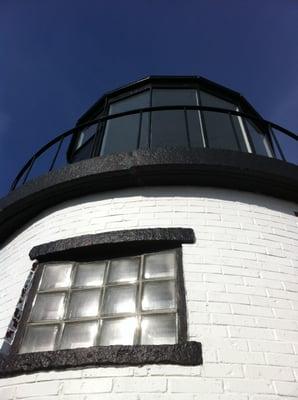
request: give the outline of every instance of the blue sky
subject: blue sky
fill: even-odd
[[[106,91],[142,77],[155,74],[201,75],[242,93],[265,118],[298,132],[298,0],[96,0],[0,0],[0,197],[5,194],[11,181],[24,163],[37,149],[63,131],[73,127],[78,117]]]

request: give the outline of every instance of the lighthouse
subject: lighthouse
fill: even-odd
[[[0,400],[90,400],[97,399],[170,400],[292,400],[298,396],[298,166],[298,136],[285,128],[264,119],[241,94],[206,79],[195,76],[150,76],[104,94],[76,123],[72,129],[59,135],[36,152],[20,170],[6,196],[0,200]]]

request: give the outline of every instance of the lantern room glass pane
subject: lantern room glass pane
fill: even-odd
[[[270,157],[272,157],[272,150],[268,138],[261,130],[258,126],[247,119],[245,119],[248,130],[254,146],[256,154],[265,156]]]
[[[110,264],[109,270],[108,283],[116,282],[120,283],[121,282],[135,282],[138,278],[140,258],[124,258],[122,259],[112,260]]]
[[[152,310],[169,309],[173,309],[176,307],[175,290],[175,281],[162,281],[160,282],[148,282],[144,284],[143,294],[142,299],[142,310]]]
[[[166,146],[199,147],[203,147],[203,143],[199,112],[196,110],[187,110],[186,113],[183,109],[179,110],[156,111],[152,112],[151,123],[152,147]],[[198,105],[197,91],[194,89],[169,89],[153,89],[152,96],[152,106],[185,106]],[[187,135],[189,135],[189,144]]]
[[[78,265],[74,285],[74,287],[81,287],[100,286],[102,285],[106,266],[106,262],[97,262],[93,263],[81,263]]]
[[[21,346],[19,353],[25,353],[43,351],[49,351],[54,350],[55,342],[57,334],[59,330],[59,325],[48,325],[40,326],[37,325],[33,326],[29,326],[26,331],[26,333]]]
[[[176,343],[176,314],[167,314],[165,315],[157,315],[143,316],[141,324],[141,344],[149,345],[172,344]]]
[[[32,321],[54,320],[58,320],[62,318],[64,313],[64,309],[65,293],[48,293],[46,294],[38,294],[35,301],[30,319]]]
[[[71,293],[67,316],[70,320],[71,319],[86,317],[92,317],[97,315],[99,310],[100,290],[83,290],[81,291],[75,291]]]
[[[77,149],[79,148],[88,141],[96,134],[98,126],[98,124],[94,124],[90,126],[85,128],[81,131],[79,135],[79,139],[77,143]]]
[[[197,105],[197,93],[195,89],[175,89],[167,88],[165,89],[159,88],[157,89],[153,89],[152,94],[152,106],[169,106],[174,105],[172,106],[179,105]]]
[[[102,321],[100,340],[99,344],[104,346],[113,345],[134,345],[134,337],[137,325],[137,319],[134,317],[127,317],[129,318],[111,319],[106,319]]]
[[[124,286],[120,285],[122,286],[107,287],[105,291],[104,302],[103,313],[107,315],[112,314],[127,313],[131,313],[135,312],[136,308],[136,286],[134,285]]]
[[[61,263],[57,264],[48,264],[44,265],[44,268],[41,282],[39,290],[45,290],[62,288],[66,288],[70,286],[71,280],[72,264]]]
[[[203,114],[205,123],[207,140],[210,148],[219,149],[223,149],[239,151],[247,151],[247,149],[238,118],[224,113],[204,111]],[[201,97],[202,105],[205,106],[228,109],[236,111],[237,105],[205,92],[201,91]]]
[[[169,252],[163,252],[149,255],[145,256],[145,270],[144,275],[145,279],[156,278],[161,278],[163,277],[168,278],[172,278],[175,276],[176,262],[176,251],[171,251]]]
[[[70,323],[66,323],[64,329],[61,342],[60,349],[68,349],[84,347],[89,347],[95,345],[98,328],[98,321],[92,321],[90,322]]]
[[[151,121],[151,132],[152,138],[151,147],[165,147],[177,146],[188,147],[187,135],[185,118],[184,111],[174,110],[176,111],[156,111],[152,112]]]
[[[146,142],[146,137],[148,137],[148,116],[142,116],[142,122],[141,120],[139,111],[138,113],[124,116],[113,119],[107,120],[101,151],[101,155],[105,155],[120,152],[134,151],[138,146],[138,138],[140,132],[140,146],[144,142]],[[125,112],[136,109],[148,107],[150,103],[150,95],[149,91],[144,91],[144,92],[136,94],[126,98],[121,99],[110,104],[109,111],[109,115]]]

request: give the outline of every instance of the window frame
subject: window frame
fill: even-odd
[[[0,377],[20,374],[33,371],[90,366],[99,366],[163,364],[198,365],[202,363],[202,357],[201,344],[197,342],[187,341],[187,321],[185,292],[183,275],[182,254],[181,243],[194,243],[195,238],[192,229],[182,228],[157,228],[110,232],[92,235],[86,235],[44,244],[33,248],[29,254],[34,261],[31,274],[31,283],[26,282],[27,287],[22,293],[24,306],[20,316],[16,318],[17,310],[14,315],[15,335],[10,346],[6,340],[0,361]],[[134,344],[130,345],[116,345],[102,346],[98,345],[90,347],[25,353],[17,353],[24,336],[27,322],[42,274],[42,270],[39,266],[52,261],[66,261],[70,254],[74,254],[76,261],[92,261],[97,254],[96,261],[111,258],[109,254],[117,254],[115,258],[124,257],[130,254],[132,256],[157,252],[176,248],[177,260],[176,282],[177,292],[177,306],[176,311],[178,318],[177,332],[178,340],[176,344],[149,345]],[[85,256],[92,250],[90,256]]]

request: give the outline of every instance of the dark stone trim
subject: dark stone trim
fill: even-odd
[[[55,370],[71,368],[80,368],[92,366],[104,367],[107,366],[139,366],[147,364],[167,364],[190,365],[199,365],[203,363],[201,343],[191,341],[172,345],[165,345],[107,346],[43,352],[18,354],[9,357],[9,359],[0,359],[0,378],[39,371],[50,370]]]
[[[4,241],[19,228],[42,211],[61,202],[93,193],[138,186],[179,185],[194,185],[220,187],[259,193],[293,201],[298,201],[298,166],[286,162],[245,153],[224,150],[202,149],[168,148],[161,148],[154,150],[138,150],[133,152],[93,158],[69,165],[59,170],[51,172],[27,183],[4,198],[0,200],[0,241]]]
[[[86,254],[91,259],[108,258],[112,255],[113,256],[129,254],[144,252],[152,250],[164,249],[168,247],[172,248],[178,246],[182,243],[195,243],[195,236],[193,230],[188,228],[152,228],[148,229],[138,229],[106,232],[97,234],[79,236],[55,241],[36,246],[31,249],[29,255],[32,260],[36,259],[40,262],[52,260],[79,260],[86,259]]]

